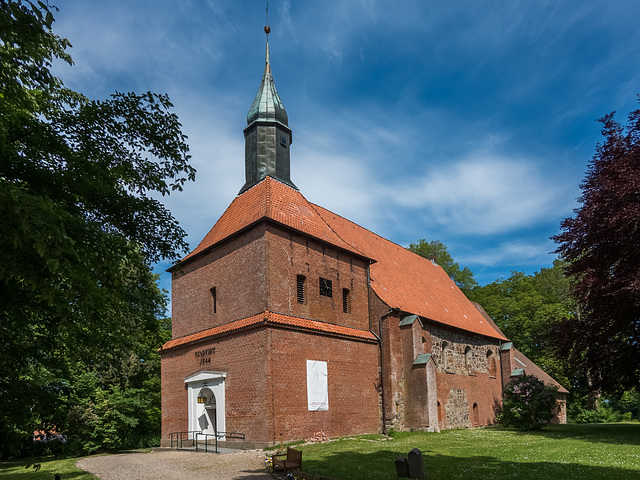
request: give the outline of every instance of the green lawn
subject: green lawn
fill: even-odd
[[[75,464],[78,458],[70,458],[58,460],[52,458],[36,459],[35,461],[41,465],[38,471],[31,466],[34,460],[28,460],[8,462],[0,462],[0,477],[4,479],[35,480],[53,480],[56,473],[61,473],[61,480],[97,480],[96,477],[75,467]]]
[[[295,446],[303,450],[303,470],[319,476],[344,480],[356,480],[397,479],[394,462],[398,455],[406,455],[413,447],[422,450],[427,480],[443,479],[490,480],[507,478],[545,480],[588,479],[640,479],[640,423],[621,424],[553,425],[541,432],[523,433],[495,428],[467,430],[451,430],[440,433],[400,433],[391,438],[373,435],[341,439],[323,444]],[[25,467],[28,462],[0,462],[0,477],[30,480],[53,480],[55,473],[62,473],[62,480],[96,480],[93,476],[74,467],[77,457],[63,460],[46,459],[38,460],[41,466],[39,471]]]
[[[640,423],[621,424],[559,425],[548,426],[542,432],[524,433],[496,428],[444,431],[440,433],[400,433],[389,439],[379,436],[370,436],[347,438],[323,444],[301,446],[304,470],[317,476],[346,480],[397,479],[394,462],[398,455],[406,455],[413,448],[419,448],[423,453],[423,463],[428,479],[500,479],[504,478],[533,479],[640,479]]]

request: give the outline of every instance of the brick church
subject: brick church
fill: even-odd
[[[243,432],[246,445],[259,446],[307,438],[320,431],[331,437],[396,430],[436,430],[493,424],[504,386],[513,377],[527,372],[560,387],[555,422],[566,422],[565,390],[518,351],[477,304],[470,302],[434,259],[426,259],[306,199],[290,178],[291,129],[272,77],[267,39],[265,70],[244,130],[246,182],[237,196],[198,246],[170,270],[172,277],[172,339],[162,347],[162,442],[168,445],[171,432]]]

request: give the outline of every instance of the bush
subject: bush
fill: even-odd
[[[554,416],[552,411],[556,406],[557,388],[546,385],[534,375],[523,375],[512,381],[505,388],[502,409],[497,418],[498,422],[506,426],[511,426],[523,431],[532,430],[539,430]]]
[[[573,410],[570,419],[572,423],[578,423],[582,424],[589,423],[614,423],[620,421],[620,415],[612,410],[610,407],[600,407],[596,409],[588,409],[579,407],[574,409]]]

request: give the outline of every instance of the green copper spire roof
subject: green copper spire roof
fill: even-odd
[[[268,37],[267,35],[265,69],[259,89],[251,107],[247,115],[247,124],[249,125],[255,121],[262,120],[274,120],[288,127],[288,117],[282,102],[277,92],[271,71],[270,62]]]
[[[246,181],[239,193],[242,193],[260,182],[268,176],[297,190],[290,178],[290,147],[292,143],[292,132],[288,125],[288,116],[279,97],[274,84],[270,66],[268,35],[271,28],[267,25],[264,30],[267,36],[265,68],[259,90],[247,115],[247,125],[244,130],[245,142],[245,175]]]

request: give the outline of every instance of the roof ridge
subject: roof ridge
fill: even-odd
[[[311,204],[315,207],[317,207],[339,217],[344,220],[364,230],[365,230],[371,234],[376,236],[402,249],[412,253],[425,260],[429,261],[429,260],[413,252],[406,247],[391,240],[373,231],[368,228],[363,226],[358,223],[351,220],[324,207],[320,206],[321,205]]]
[[[307,200],[307,201],[316,213],[333,233],[343,242],[351,248],[362,255],[363,257],[370,258],[370,260],[376,260],[371,258],[367,255],[360,251],[356,246],[351,244],[344,239],[331,225],[323,216],[320,211],[316,208],[317,205]],[[304,197],[306,201],[306,197],[302,196]]]

